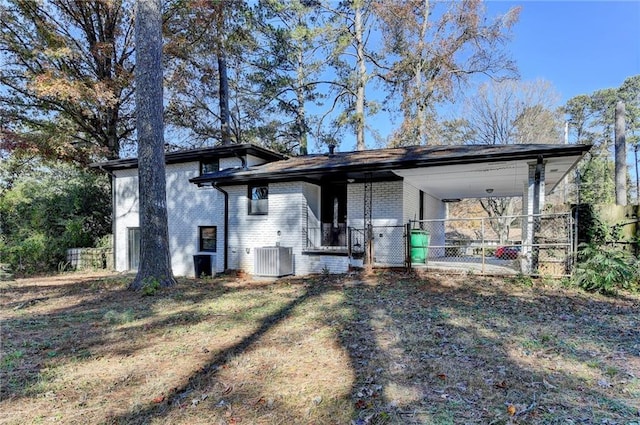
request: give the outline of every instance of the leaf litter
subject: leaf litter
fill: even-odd
[[[536,424],[560,423],[611,424],[640,423],[640,332],[639,328],[640,296],[625,294],[609,299],[540,280],[530,287],[514,286],[508,280],[467,276],[420,276],[398,272],[377,271],[358,275],[285,279],[266,283],[228,275],[206,280],[181,279],[177,287],[146,298],[125,290],[129,277],[74,274],[4,283],[1,289],[2,357],[0,400],[0,423],[15,424],[54,421],[61,423],[202,424],[216,423],[415,424],[421,423]]]

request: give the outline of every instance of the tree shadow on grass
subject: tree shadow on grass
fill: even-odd
[[[177,327],[189,325],[195,326],[212,318],[208,314],[192,310],[192,306],[203,300],[222,297],[232,292],[245,290],[242,285],[227,286],[232,279],[220,278],[207,281],[183,280],[178,287],[167,290],[153,297],[147,297],[127,291],[128,277],[81,278],[74,281],[72,276],[64,276],[59,284],[43,284],[32,278],[26,285],[14,284],[3,288],[1,335],[3,360],[0,371],[0,400],[15,400],[38,395],[38,383],[50,381],[51,370],[61,366],[84,363],[106,356],[127,357],[150,348],[152,343],[142,336],[151,331],[166,333]],[[179,304],[184,307],[161,316],[156,312],[162,304]]]
[[[322,296],[331,286],[312,283],[308,285],[299,280],[297,283],[305,286],[304,292],[292,299],[279,309],[264,317],[259,321],[259,325],[251,332],[236,343],[212,355],[206,365],[201,368],[198,372],[190,376],[187,381],[183,384],[171,389],[170,393],[155,402],[151,401],[126,413],[113,415],[107,418],[108,424],[139,424],[148,423],[152,418],[156,419],[166,416],[174,410],[185,408],[186,399],[193,393],[216,382],[218,373],[233,359],[253,349],[269,331],[288,319],[296,309],[313,298]],[[226,404],[222,403],[216,406],[208,406],[212,409],[224,408]],[[254,399],[255,404],[264,404],[268,400]],[[251,392],[254,396],[260,392],[255,388]],[[244,397],[245,403],[249,402],[248,397]],[[227,392],[223,388],[222,393]]]
[[[425,279],[408,276],[379,274],[370,276],[346,290],[347,301],[357,312],[356,320],[344,327],[341,342],[348,350],[356,375],[351,395],[356,411],[355,423],[567,423],[598,423],[602,421],[639,420],[639,406],[633,394],[640,395],[640,383],[637,379],[640,368],[637,355],[640,332],[634,324],[640,302],[635,298],[611,300],[552,291],[525,289],[462,277]]]
[[[122,409],[109,408],[99,412],[107,423],[237,423],[236,407],[246,415],[242,423],[348,423],[352,418],[357,424],[394,423],[574,423],[620,422],[624,417],[636,420],[634,394],[640,395],[640,367],[637,356],[639,299],[635,298],[609,300],[576,293],[519,287],[473,277],[446,277],[424,279],[399,273],[378,273],[368,276],[283,281],[259,286],[231,280],[185,283],[155,297],[141,297],[117,288],[95,287],[87,292],[86,302],[56,309],[46,314],[35,314],[40,304],[26,307],[24,317],[13,317],[8,329],[23,329],[23,336],[46,337],[48,322],[70,346],[62,350],[52,347],[37,353],[40,359],[57,350],[55,361],[68,363],[98,356],[129,357],[147,350],[161,350],[163,338],[155,338],[155,346],[144,336],[164,333],[166,341],[180,340],[180,332],[200,326],[199,335],[225,340],[209,352],[173,353],[166,358],[177,363],[182,357],[198,357],[201,368],[184,374],[172,374],[141,400],[130,400],[115,391],[104,395],[118,399]],[[291,385],[287,390],[295,399],[309,402],[307,411],[267,393],[280,385]],[[105,326],[105,310],[124,314],[131,308],[135,315],[133,321]],[[227,296],[245,303],[233,311],[209,311],[202,306],[213,301],[221,309]],[[327,392],[318,398],[305,387],[320,379],[328,379],[323,388],[335,388],[334,400]],[[230,379],[244,369],[250,369],[251,377],[235,384]],[[305,355],[316,364],[287,365],[282,362],[305,361]],[[257,351],[268,352],[271,357],[255,360]],[[323,357],[344,355],[333,363]],[[162,307],[172,307],[167,314],[157,314]],[[325,333],[326,339],[313,340],[314,335]],[[139,374],[158,369],[140,367]],[[63,326],[69,317],[74,320],[71,327]],[[273,363],[286,370],[273,372]],[[236,334],[224,336],[224,328]],[[513,417],[506,408],[514,405]],[[30,335],[28,326],[37,327]]]

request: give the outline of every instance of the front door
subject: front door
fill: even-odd
[[[321,205],[322,237],[322,246],[339,247],[346,247],[347,243],[347,230],[346,226],[347,218],[347,186],[343,183],[330,183],[322,186]]]

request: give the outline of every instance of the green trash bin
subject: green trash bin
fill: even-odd
[[[413,229],[415,230],[411,230],[410,240],[411,244],[411,262],[413,263],[420,264],[418,263],[426,264],[427,260],[428,253],[429,237],[429,232],[425,230]]]

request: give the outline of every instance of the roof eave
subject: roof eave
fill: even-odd
[[[257,156],[266,160],[282,160],[288,157],[284,155],[252,144],[242,144],[240,145],[232,145],[209,148],[194,149],[186,151],[172,152],[165,154],[165,163],[169,164],[193,161],[209,157],[225,157],[234,156],[240,154],[247,154]],[[128,158],[126,159],[121,159],[89,164],[91,168],[95,168],[103,170],[112,171],[124,169],[135,168],[138,166],[138,158]]]
[[[534,160],[541,156],[544,157],[551,154],[555,157],[577,156],[581,157],[590,149],[592,145],[566,145],[560,151],[556,144],[554,148],[542,149],[532,151],[482,154],[474,154],[450,157],[441,157],[410,160],[397,160],[384,163],[362,164],[346,164],[326,166],[313,169],[296,170],[292,171],[282,170],[276,173],[267,171],[259,172],[243,171],[226,176],[204,175],[190,179],[190,182],[195,184],[212,183],[216,185],[235,185],[245,183],[249,181],[273,181],[294,180],[298,178],[302,180],[317,180],[321,176],[341,174],[388,172],[394,170],[411,168],[468,164],[482,162],[491,162],[521,160]]]

